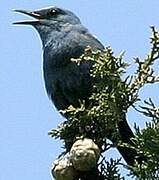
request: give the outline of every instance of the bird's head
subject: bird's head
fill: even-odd
[[[50,8],[45,8],[33,11],[19,10],[13,10],[16,12],[22,13],[26,15],[28,15],[36,19],[32,20],[28,20],[20,22],[16,22],[12,24],[19,25],[31,25],[35,27],[41,36],[47,36],[45,35],[54,32],[54,33],[59,32],[65,30],[65,31],[70,27],[76,25],[81,24],[79,19],[75,14],[68,10],[56,7],[48,7]],[[42,38],[43,40],[43,37]]]
[[[48,25],[53,26],[57,24],[66,24],[66,23],[74,25],[75,24],[79,24],[80,22],[79,18],[73,13],[71,11],[64,9],[56,7],[47,7],[49,8],[45,8],[33,11],[21,10],[16,10],[18,9],[13,10],[13,11],[25,14],[35,18],[37,20],[34,20],[18,22],[13,23],[13,24],[30,25],[36,26],[40,25],[44,25],[46,26]]]

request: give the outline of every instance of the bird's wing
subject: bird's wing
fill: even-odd
[[[102,43],[98,40],[96,36],[89,33],[89,32],[85,32],[87,33],[82,34],[87,41],[91,43],[87,43],[92,47],[93,50],[100,50],[104,49],[104,47]]]

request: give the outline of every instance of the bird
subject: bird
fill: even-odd
[[[92,66],[92,62],[88,61],[84,62],[79,65],[76,63],[71,61],[72,58],[78,58],[84,53],[87,46],[90,46],[94,51],[99,50],[103,51],[104,47],[103,44],[94,36],[89,32],[87,28],[83,26],[79,18],[72,12],[66,9],[53,6],[32,11],[24,10],[14,10],[14,11],[28,15],[34,18],[33,20],[29,20],[18,22],[12,24],[19,25],[31,25],[36,29],[40,36],[42,42],[43,52],[43,72],[45,85],[47,93],[49,97],[59,111],[67,108],[71,105],[75,107],[79,107],[82,100],[85,100],[89,105],[90,100],[89,98],[92,93],[92,85],[93,81],[90,75],[90,70]],[[127,143],[133,145],[131,138],[135,136],[132,131],[127,122],[125,116],[122,121],[119,122],[118,127],[122,142]],[[135,156],[137,155],[135,150],[127,147],[117,147],[120,153],[127,163],[127,164],[132,165],[134,164]],[[116,139],[110,138],[113,143],[116,143]]]

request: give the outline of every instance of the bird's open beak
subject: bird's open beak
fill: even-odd
[[[14,22],[13,24],[18,25],[34,25],[39,23],[41,19],[45,19],[44,18],[40,13],[32,11],[18,10],[14,9],[13,11],[15,12],[22,13],[26,15],[28,15],[35,18],[35,20],[31,20],[18,22]]]

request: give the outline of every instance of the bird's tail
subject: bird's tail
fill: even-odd
[[[126,143],[132,146],[134,146],[135,145],[133,141],[132,140],[133,137],[135,137],[126,120],[126,118],[124,118],[122,122],[121,120],[118,124],[118,128],[120,136],[120,139],[112,138],[111,141],[116,144],[119,140],[123,143]],[[137,154],[136,150],[135,149],[135,148],[126,147],[118,146],[117,147],[117,148],[120,153],[126,162],[127,164],[132,166],[134,165]]]

